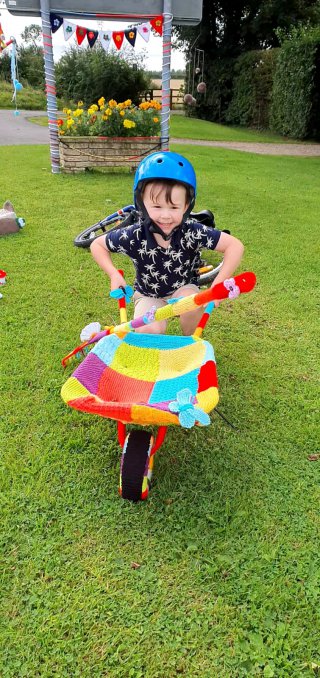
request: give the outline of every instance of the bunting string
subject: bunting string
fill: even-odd
[[[78,25],[55,13],[50,13],[50,20],[52,33],[56,32],[63,26],[64,37],[67,42],[74,34],[78,45],[81,45],[86,38],[89,45],[92,48],[98,40],[107,53],[112,43],[119,51],[125,40],[133,47],[135,46],[137,34],[142,37],[145,42],[149,41],[151,30],[156,35],[162,36],[163,30],[163,16],[159,15],[149,20],[135,26],[122,31],[99,30],[94,30]]]

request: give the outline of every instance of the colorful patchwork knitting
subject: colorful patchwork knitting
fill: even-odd
[[[184,389],[189,389],[194,407],[193,420],[197,423],[204,422],[204,412],[208,413],[218,404],[218,386],[214,352],[212,346],[206,341],[189,337],[136,333],[130,332],[122,338],[114,334],[102,338],[90,352],[81,364],[63,386],[61,393],[63,400],[73,408],[124,422],[145,425],[152,424],[163,426],[170,424],[180,425],[178,407],[171,404],[178,402],[177,395]]]

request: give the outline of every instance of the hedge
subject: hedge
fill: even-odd
[[[271,128],[284,135],[300,139],[309,138],[320,139],[320,28],[305,30],[296,30],[282,43],[275,73],[272,96],[271,123]]]
[[[269,121],[273,80],[279,49],[271,49],[263,51],[251,51],[242,55],[236,60],[234,77],[232,98],[225,116],[226,122],[247,127],[265,128],[269,128]]]

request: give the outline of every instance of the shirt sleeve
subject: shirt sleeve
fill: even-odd
[[[194,233],[196,240],[199,244],[201,248],[213,250],[215,249],[219,241],[221,235],[221,231],[213,227],[209,226],[196,222],[194,225]]]
[[[132,227],[119,227],[112,230],[106,234],[105,238],[105,242],[106,246],[111,253],[114,252],[125,254],[129,256],[132,255],[132,242],[133,244],[132,235]]]

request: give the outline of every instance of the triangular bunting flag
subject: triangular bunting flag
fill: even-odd
[[[150,35],[150,31],[151,31],[149,23],[144,23],[137,25],[137,30],[143,39],[147,42],[149,41]]]
[[[135,46],[137,30],[136,28],[132,28],[124,31],[125,35],[125,36],[128,41],[132,46],[133,47]]]
[[[76,29],[76,37],[78,45],[81,45],[83,41],[87,34],[87,30],[85,27],[77,26]]]
[[[154,18],[155,19],[150,20],[150,24],[159,35],[162,36],[163,19],[162,15],[160,15]]]
[[[113,32],[112,34],[114,42],[118,50],[120,50],[121,47],[124,39],[124,33],[123,31],[119,31],[117,32]]]
[[[87,39],[89,44],[91,48],[93,47],[98,37],[98,31],[90,30],[88,30],[87,33]]]
[[[63,23],[63,18],[60,16],[54,13],[50,13],[50,20],[52,33],[54,33],[60,28]]]
[[[73,35],[76,29],[76,25],[70,22],[65,19],[63,19],[63,25],[64,37],[66,41]]]
[[[108,52],[109,48],[111,43],[112,31],[106,31],[100,30],[99,33],[99,39],[105,51]]]

